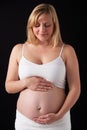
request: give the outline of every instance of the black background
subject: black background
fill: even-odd
[[[14,130],[14,121],[15,117],[16,103],[18,95],[19,94],[8,94],[5,90],[5,81],[7,70],[8,62],[10,53],[13,46],[18,43],[23,43],[26,39],[26,26],[28,17],[31,12],[36,5],[43,2],[49,3],[54,5],[57,11],[59,17],[61,32],[62,37],[64,42],[71,44],[75,49],[78,57],[80,69],[81,85],[81,94],[79,99],[71,111],[72,125],[72,130],[82,130],[87,129],[86,119],[87,113],[86,109],[87,101],[86,102],[87,94],[87,80],[86,76],[87,70],[87,60],[86,55],[87,57],[86,51],[87,53],[86,44],[86,35],[87,33],[85,33],[86,27],[86,6],[85,8],[86,3],[84,3],[84,0],[80,2],[81,1],[69,0],[49,0],[39,0],[41,1],[34,0],[25,1],[27,0],[21,1],[22,0],[7,1],[1,0],[0,3],[0,130]]]

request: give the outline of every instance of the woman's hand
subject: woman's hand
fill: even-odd
[[[49,124],[53,122],[58,120],[58,119],[55,113],[50,113],[48,114],[37,117],[36,117],[32,120],[34,121],[41,124]]]
[[[48,81],[45,79],[41,77],[36,76],[32,76],[32,77],[27,78],[27,88],[28,88],[35,91],[47,91],[53,88],[53,84],[49,81]]]

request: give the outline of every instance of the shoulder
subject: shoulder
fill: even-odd
[[[64,44],[64,53],[67,55],[75,53],[75,50],[73,46],[69,44]]]
[[[11,52],[13,55],[13,53],[17,55],[18,54],[21,52],[23,45],[23,43],[19,43],[15,45],[14,45]]]
[[[70,50],[74,50],[74,47],[72,45],[68,44],[64,44],[64,46],[65,50],[69,51]]]
[[[21,43],[17,43],[19,44],[14,45],[12,49],[12,51],[16,51],[16,52],[20,50],[22,48],[23,44]]]
[[[11,52],[10,57],[12,57],[16,59],[19,59],[21,57],[22,49],[23,44],[21,43],[17,43],[19,44],[14,45]]]
[[[69,44],[64,44],[63,55],[64,60],[67,61],[72,61],[70,60],[74,61],[72,60],[77,58],[75,50],[73,46]]]

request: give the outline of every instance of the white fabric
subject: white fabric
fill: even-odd
[[[47,124],[45,125],[40,124],[35,122],[30,119],[29,119],[22,114],[17,110],[16,113],[15,128],[15,130],[71,130],[70,114],[70,112],[67,112],[63,118],[58,121],[52,123],[48,125]]]
[[[27,50],[24,50],[24,46],[23,44],[22,55],[22,56],[20,60],[19,67],[19,78],[22,79],[26,77],[33,76],[39,76],[44,78],[52,82],[53,82],[56,87],[63,88],[64,90],[65,86],[66,72],[66,70],[65,63],[64,63],[62,58],[61,56],[64,45],[62,46],[59,56],[57,57],[53,60],[47,63],[43,64],[37,64],[30,61],[25,58],[23,54],[25,53],[23,52]]]

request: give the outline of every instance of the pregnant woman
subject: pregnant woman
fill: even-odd
[[[71,130],[70,110],[74,105],[78,99],[80,94],[80,84],[79,67],[77,57],[73,47],[69,44],[65,44],[62,40],[59,27],[59,23],[58,19],[57,14],[53,6],[49,4],[39,4],[41,5],[37,5],[31,13],[28,20],[27,27],[27,40],[23,43],[19,43],[13,47],[9,60],[8,70],[7,73],[5,85],[6,87],[6,91],[9,93],[19,93],[19,97],[18,97],[16,113],[15,126],[15,130]],[[66,94],[65,92],[66,80],[67,80],[69,90]]]

